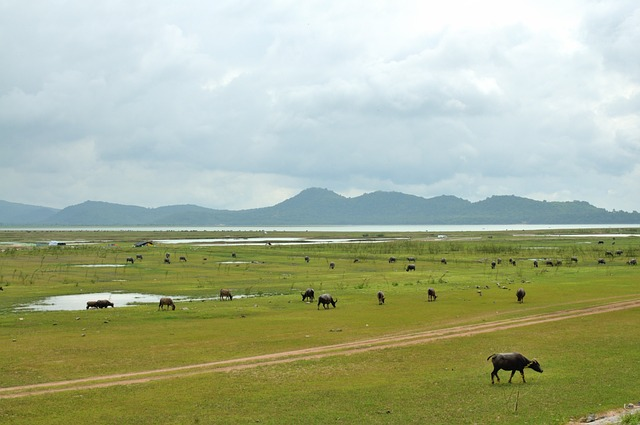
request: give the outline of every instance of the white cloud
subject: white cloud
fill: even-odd
[[[349,196],[377,190],[395,190],[426,197],[449,194],[475,201],[494,194],[512,194],[550,200],[584,200],[609,209],[640,210],[632,196],[640,162],[640,71],[635,52],[640,41],[640,7],[630,0],[595,2],[589,0],[520,2],[455,0],[450,2],[374,1],[363,7],[362,2],[281,2],[129,2],[89,3],[74,1],[65,4],[5,2],[0,9],[0,169],[0,197],[10,201],[60,207],[90,199],[150,206],[183,203],[233,209],[273,205],[309,186],[325,187]]]

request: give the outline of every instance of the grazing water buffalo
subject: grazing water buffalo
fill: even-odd
[[[114,304],[108,300],[98,300],[97,303],[98,308],[102,309],[103,308],[114,307]]]
[[[406,266],[406,270],[407,272],[410,271],[415,271],[415,264],[409,264]]]
[[[164,306],[167,306],[167,310],[168,310],[170,306],[174,311],[176,307],[172,299],[168,297],[164,297],[160,299],[158,310],[159,309],[160,309],[164,310]]]
[[[383,292],[384,291],[378,291],[377,294],[377,296],[379,304],[384,304],[385,300],[385,296]]]
[[[491,263],[491,269],[495,269],[496,265],[496,263],[497,262],[493,261]]]
[[[302,296],[302,301],[303,301],[307,300],[311,302],[314,300],[315,296],[315,294],[314,289],[310,288],[307,288],[305,292],[301,294]]]
[[[97,301],[87,301],[86,306],[86,308],[87,310],[91,308],[98,308]]]
[[[441,261],[441,263],[446,265],[447,263],[447,262],[446,258],[441,258],[440,263]]]
[[[184,256],[180,256],[179,259],[179,261],[184,262],[188,261],[186,260],[188,259]]]
[[[511,353],[503,353],[493,354],[487,358],[487,360],[491,359],[494,367],[493,371],[491,373],[491,382],[494,383],[494,376],[500,383],[500,379],[497,372],[501,369],[511,371],[511,375],[509,381],[510,384],[516,371],[519,371],[522,377],[522,381],[526,383],[524,373],[524,368],[530,368],[542,374],[543,371],[538,361],[534,359],[530,360],[521,354],[516,352]]]
[[[396,257],[389,257],[388,262],[391,263],[395,263],[397,261]]]
[[[309,256],[305,256],[305,258],[304,256],[305,262],[309,263],[310,259],[310,258]]]
[[[428,291],[428,301],[436,301],[437,296],[436,293],[435,289],[431,288],[429,288]]]
[[[166,264],[170,264],[171,262],[169,257],[167,257],[164,259],[164,263]]]
[[[630,259],[627,263],[630,265],[637,265],[637,259],[635,258],[631,258],[633,259]],[[2,289],[1,287],[0,290]]]
[[[224,300],[227,299],[231,301],[233,297],[229,289],[221,289],[219,293],[219,298],[220,300]]]
[[[407,257],[407,261],[411,262],[415,262],[416,261],[415,257]]]
[[[114,307],[114,304],[108,300],[99,300],[95,301],[88,301],[87,304],[86,309],[93,308],[99,309],[111,307]]]
[[[333,298],[330,294],[323,294],[319,296],[318,301],[318,310],[321,303],[322,304],[324,309],[328,309],[330,303],[335,308],[338,300]]]
[[[143,259],[143,255],[139,254],[137,254],[136,257],[137,260],[141,260]]]
[[[518,303],[523,303],[523,300],[526,294],[525,290],[523,288],[519,288],[516,293]]]
[[[335,268],[335,264],[334,262],[330,262],[329,267],[331,268],[329,269],[333,269]]]
[[[539,265],[538,260],[534,260],[533,263],[534,268],[538,268]]]
[[[132,263],[133,265],[134,261],[134,258],[132,257],[127,257],[126,259],[126,263]]]
[[[598,264],[606,264],[606,262],[603,258],[599,258],[597,261]]]

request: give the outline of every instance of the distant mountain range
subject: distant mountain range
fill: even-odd
[[[584,201],[558,202],[537,201],[515,196],[494,196],[478,202],[472,202],[453,196],[440,196],[428,199],[396,192],[386,192],[378,191],[349,199],[326,189],[310,188],[289,199],[270,207],[234,211],[210,209],[193,205],[180,205],[150,208],[93,201],[58,209],[0,201],[0,226],[237,226],[302,225],[335,225],[396,224],[401,225],[426,224],[640,224],[640,212],[609,211],[595,207]]]

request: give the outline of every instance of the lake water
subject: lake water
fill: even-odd
[[[28,231],[165,231],[169,232],[202,231],[241,231],[262,232],[266,233],[278,231],[303,232],[356,232],[360,233],[409,232],[469,232],[492,231],[560,230],[565,229],[605,229],[640,228],[640,224],[519,224],[453,225],[426,224],[422,225],[348,225],[268,226],[114,226],[110,227],[100,226],[56,227],[28,227],[0,228],[0,232],[4,230],[11,231],[21,230]]]

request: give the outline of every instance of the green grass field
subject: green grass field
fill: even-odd
[[[323,233],[270,233],[268,237],[359,238],[361,243],[327,243],[200,246],[194,243],[132,247],[141,240],[267,237],[258,232],[104,232],[0,231],[0,377],[0,423],[22,424],[113,423],[123,424],[298,423],[562,424],[573,419],[640,401],[640,349],[640,307],[498,330],[498,323],[640,299],[640,268],[626,263],[640,254],[639,229],[609,229],[568,232],[531,232],[453,233],[443,240],[430,233],[370,235]],[[15,306],[32,303],[45,297],[99,292],[132,292],[187,297],[194,300],[177,302],[176,311],[158,311],[157,303],[85,311],[83,302],[77,311],[20,311]],[[251,357],[444,329],[495,324],[497,331],[463,335],[404,346],[390,346],[298,358],[291,361],[258,364]],[[489,354],[515,350],[540,361],[545,373],[526,370],[527,383],[522,383],[518,373],[508,385],[509,372],[500,371],[502,382],[491,386]],[[82,379],[119,381],[111,375],[139,372],[143,377],[162,375],[157,369],[186,367],[187,377],[171,371],[166,379],[93,388],[77,388],[78,381],[56,386],[51,383]],[[319,294],[328,292],[338,299],[337,307],[326,310],[301,301],[300,293],[310,286]],[[226,369],[216,366],[199,371],[191,366],[233,360],[251,367]],[[65,391],[11,397],[38,390],[14,387],[40,385]],[[232,302],[216,300],[220,288],[230,288],[236,297]],[[138,253],[145,258],[123,267],[77,267],[89,265],[121,265]],[[521,286],[528,292],[522,305],[516,302],[515,292]],[[437,289],[437,302],[427,302],[427,288]],[[415,257],[416,271],[406,272],[407,257]],[[380,289],[386,293],[386,303],[379,306],[375,295]],[[69,241],[66,246],[48,247],[48,240]],[[563,261],[561,266],[545,266],[544,259]],[[163,264],[165,253],[171,253],[172,264]],[[503,259],[493,270],[491,260]],[[533,268],[533,259],[540,259],[540,267]],[[616,232],[634,235],[616,238]]]

